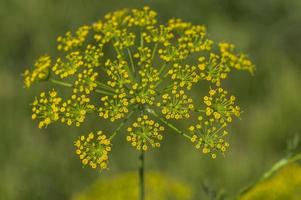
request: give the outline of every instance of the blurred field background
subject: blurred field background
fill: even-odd
[[[94,22],[108,12],[123,8],[135,8],[147,5],[158,12],[159,22],[163,23],[169,18],[178,17],[191,22],[206,25],[211,37],[216,40],[232,42],[241,50],[247,53],[256,65],[257,71],[253,77],[245,73],[233,74],[227,82],[227,88],[236,95],[240,105],[244,111],[241,121],[237,121],[232,125],[229,139],[231,147],[225,158],[221,157],[213,160],[196,151],[193,146],[175,133],[168,133],[161,148],[150,152],[146,157],[147,170],[160,171],[188,185],[194,192],[194,200],[210,199],[203,191],[202,185],[207,185],[213,190],[223,190],[229,196],[235,195],[241,189],[254,181],[276,161],[286,155],[286,141],[295,134],[301,135],[301,6],[301,0],[252,0],[201,0],[146,0],[77,0],[69,1],[47,0],[0,0],[0,7],[0,164],[0,200],[61,200],[70,199],[78,193],[84,190],[97,179],[105,179],[117,174],[136,170],[138,153],[127,145],[123,137],[119,137],[115,143],[111,157],[110,170],[101,174],[82,166],[74,153],[73,140],[83,133],[103,127],[98,121],[87,123],[79,128],[69,128],[59,124],[55,124],[45,129],[40,130],[30,117],[30,104],[35,94],[36,96],[43,86],[35,86],[30,91],[23,88],[21,75],[25,68],[32,65],[35,59],[45,53],[55,55],[56,37],[83,24]]]

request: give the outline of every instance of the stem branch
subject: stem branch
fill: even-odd
[[[180,130],[172,124],[168,122],[164,119],[159,116],[154,110],[148,108],[147,111],[163,123],[176,132],[181,135],[190,140],[192,138],[189,135]]]

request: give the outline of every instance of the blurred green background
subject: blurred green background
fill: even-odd
[[[256,65],[257,71],[253,77],[245,73],[235,74],[227,81],[227,88],[236,95],[243,110],[242,121],[238,120],[232,125],[229,139],[231,147],[225,158],[221,157],[214,160],[201,154],[188,142],[176,134],[170,132],[159,150],[154,150],[147,154],[146,159],[147,170],[160,171],[183,182],[194,190],[194,200],[210,199],[202,190],[202,185],[208,185],[211,189],[223,190],[230,196],[236,194],[240,189],[254,181],[276,161],[285,155],[287,140],[295,134],[301,134],[301,27],[301,0],[252,0],[172,0],[77,0],[69,1],[47,0],[0,0],[0,7],[0,164],[0,199],[7,200],[52,200],[69,199],[77,193],[84,190],[97,179],[104,179],[119,173],[136,170],[138,153],[127,145],[123,137],[119,137],[115,143],[110,162],[110,170],[101,174],[95,171],[82,167],[74,152],[73,141],[80,134],[103,126],[98,122],[90,123],[78,128],[70,128],[57,124],[41,130],[37,128],[37,124],[31,120],[29,103],[42,87],[36,86],[30,90],[23,89],[21,74],[25,68],[32,65],[36,57],[45,53],[55,55],[56,37],[83,24],[94,22],[108,12],[122,8],[135,8],[147,5],[158,12],[159,21],[163,23],[169,18],[178,17],[194,23],[205,24],[212,39],[233,42],[239,49],[247,53]]]

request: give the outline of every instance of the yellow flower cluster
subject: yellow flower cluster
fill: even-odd
[[[59,50],[67,51],[72,49],[76,47],[80,47],[83,43],[87,37],[87,36],[89,33],[90,27],[88,26],[80,26],[76,32],[73,36],[71,32],[67,32],[64,37],[61,36],[57,38],[57,41],[59,44],[57,48]]]
[[[220,56],[216,54],[212,53],[211,52],[209,60],[207,61],[205,57],[203,56],[198,59],[199,62],[198,67],[201,72],[200,75],[201,79],[206,80],[216,85],[216,86],[220,86],[221,84],[221,80],[225,79],[227,78],[227,74],[230,72],[230,68],[224,63],[221,63]]]
[[[165,24],[159,24],[156,17],[157,13],[147,7],[141,9],[121,10],[107,14],[104,18],[92,24],[79,27],[74,33],[70,32],[57,38],[59,54],[57,58],[52,59],[48,56],[43,56],[37,60],[32,71],[26,70],[24,74],[24,85],[29,88],[34,82],[47,81],[60,86],[65,86],[71,89],[71,97],[63,101],[53,90],[50,97],[42,96],[34,101],[33,118],[41,120],[39,127],[46,127],[50,123],[58,120],[69,125],[80,126],[84,121],[88,113],[96,113],[102,118],[120,125],[112,132],[112,138],[122,131],[125,123],[138,113],[142,114],[128,130],[129,134],[126,138],[138,149],[148,150],[148,145],[159,148],[162,135],[159,133],[165,129],[156,122],[161,123],[189,139],[193,138],[197,147],[204,149],[207,153],[215,152],[218,148],[222,152],[227,146],[222,139],[220,133],[216,131],[230,123],[233,117],[240,117],[240,108],[235,105],[235,98],[222,89],[222,80],[229,78],[229,73],[233,70],[245,70],[253,73],[255,67],[245,54],[237,53],[232,44],[215,42],[208,37],[205,25],[197,25],[177,19],[171,19]],[[206,119],[193,127],[204,135],[187,134],[176,127],[169,120],[193,119],[193,113]],[[201,81],[206,81],[210,87],[209,95],[202,97],[204,102],[203,107],[194,103],[188,92]],[[146,113],[150,114],[155,119],[150,120]],[[155,113],[158,109],[162,110],[159,114]],[[212,153],[212,157],[216,157],[216,153]],[[87,143],[93,141],[91,137]],[[52,65],[51,60],[55,61]]]
[[[61,78],[65,78],[69,76],[74,75],[77,71],[79,67],[83,66],[84,63],[83,60],[82,56],[81,56],[79,51],[75,51],[73,52],[72,52],[66,56],[66,61],[64,61],[60,58],[57,59],[56,62],[52,68],[52,72],[53,71],[55,75],[57,75]]]
[[[119,49],[121,51],[124,49],[134,45],[135,39],[136,37],[134,33],[127,33],[127,32],[124,28],[120,34],[120,35],[113,44],[113,46],[117,49]]]
[[[84,72],[78,73],[77,78],[77,79],[74,83],[74,87],[73,92],[75,93],[79,93],[77,92],[89,94],[97,87],[96,79],[98,75],[97,71],[96,73],[91,67],[90,69],[86,69],[82,71]]]
[[[108,154],[111,150],[111,141],[100,131],[95,134],[92,132],[87,135],[89,136],[80,136],[80,137],[74,144],[76,147],[76,153],[79,157],[82,162],[82,163],[85,167],[87,165],[94,169],[99,168],[97,169],[103,170],[108,168]]]
[[[138,65],[141,66],[142,66],[147,63],[151,63],[151,58],[152,54],[151,53],[151,49],[147,47],[138,47],[138,51],[135,55],[134,53],[134,57],[138,59]]]
[[[224,123],[228,123],[232,122],[232,116],[239,117],[240,115],[240,108],[239,106],[235,106],[235,100],[236,98],[232,95],[228,98],[227,99],[228,92],[221,88],[216,88],[218,89],[211,89],[209,92],[209,96],[205,96],[204,98],[204,102],[206,106],[206,115],[209,117],[213,116],[212,117],[216,120],[223,124]]]
[[[146,42],[150,43],[152,42],[164,45],[164,46],[168,46],[171,44],[170,39],[172,39],[174,37],[172,33],[171,32],[170,28],[163,25],[159,25],[159,27],[153,27],[149,28],[148,33],[149,34],[144,33],[143,35],[146,41]]]
[[[39,128],[46,127],[51,123],[55,121],[59,120],[60,114],[60,108],[62,100],[61,98],[57,96],[57,92],[55,90],[51,90],[48,94],[47,96],[45,92],[40,93],[40,99],[36,98],[32,104],[32,110],[33,114],[32,115],[32,119],[36,119],[40,120],[39,124]]]
[[[245,54],[241,53],[237,54],[236,52],[235,54],[235,48],[233,44],[225,43],[221,43],[219,44],[221,56],[222,61],[228,65],[230,67],[237,68],[235,69],[242,70],[246,70],[250,72],[251,73],[253,73],[255,68],[251,61],[249,59]]]
[[[104,106],[99,108],[99,116],[105,119],[111,119],[109,120],[113,122],[116,120],[123,118],[128,111],[128,105],[129,103],[127,98],[125,98],[125,93],[117,95],[114,95],[112,99],[107,96],[102,97],[101,100],[102,101],[104,105],[102,105]]]
[[[43,56],[39,58],[38,59],[34,64],[34,68],[32,71],[28,70],[25,71],[23,75],[24,77],[24,86],[28,88],[31,87],[32,84],[39,81],[45,80],[48,78],[51,65],[51,60],[49,56]]]
[[[107,75],[110,77],[109,81],[107,81],[107,84],[112,87],[115,88],[123,88],[124,86],[125,85],[131,83],[131,81],[129,77],[127,61],[121,59],[117,61],[115,61],[107,60],[105,64],[106,68]]]
[[[88,44],[85,50],[83,58],[85,67],[91,68],[98,67],[101,65],[100,60],[103,55],[102,48],[103,48],[103,44],[98,44],[97,46],[89,44]]]
[[[189,118],[190,116],[189,112],[193,110],[194,108],[193,102],[192,99],[187,96],[184,92],[184,90],[180,90],[179,92],[174,91],[172,94],[167,93],[162,96],[162,103],[157,103],[157,106],[161,108],[162,115],[163,114],[166,118],[167,119],[176,119]]]
[[[223,43],[219,43],[219,52],[217,53],[210,53],[209,59],[204,56],[199,57],[199,62],[198,67],[201,72],[200,74],[201,78],[210,82],[211,82],[217,86],[221,86],[221,82],[222,80],[227,78],[228,74],[231,70],[231,68],[234,68],[240,70],[246,70],[253,74],[254,70],[254,66],[247,56],[243,54],[236,54],[234,51],[235,49],[233,44]]]
[[[223,128],[225,128],[225,124],[216,123],[214,119],[205,120],[204,121],[202,117],[199,117],[198,120],[199,122],[195,125],[190,126],[189,129],[192,135],[191,140],[194,144],[196,148],[201,150],[203,154],[211,154],[211,156],[214,160],[217,156],[217,152],[219,152],[224,153],[227,149],[229,147],[229,143],[227,143],[224,139],[224,137],[229,133]]]
[[[160,147],[160,142],[163,138],[163,136],[159,133],[163,131],[164,131],[164,127],[159,125],[159,124],[150,119],[147,115],[143,115],[143,116],[137,118],[137,121],[132,124],[132,126],[127,128],[127,130],[129,134],[126,138],[131,144],[131,145],[139,150],[143,149],[145,152],[148,148],[148,144],[149,144],[153,147]]]
[[[139,26],[143,27],[147,26],[151,26],[157,23],[156,17],[157,15],[157,13],[152,10],[148,7],[144,7],[144,8],[140,10],[136,9],[133,9],[129,14],[126,18],[125,16],[124,22],[130,27],[133,26]]]
[[[61,122],[64,123],[65,123],[70,126],[73,124],[77,125],[75,126],[80,126],[80,124],[84,122],[87,112],[93,111],[95,108],[95,106],[89,103],[90,101],[91,100],[84,95],[78,96],[74,94],[70,99],[63,103],[61,108],[60,109],[61,114],[62,112]]]
[[[171,79],[175,81],[174,84],[182,88],[184,87],[190,90],[193,85],[193,84],[198,82],[200,77],[198,74],[197,69],[197,67],[188,65],[182,66],[176,63],[176,64],[173,65],[173,68],[168,71],[168,73],[171,77]]]
[[[130,95],[134,95],[133,96],[130,100],[130,103],[133,104],[137,103],[138,104],[144,104],[153,105],[155,100],[156,95],[156,91],[154,90],[154,86],[155,85],[146,83],[140,84],[137,83],[133,85],[129,92]]]

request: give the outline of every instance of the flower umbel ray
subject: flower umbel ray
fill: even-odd
[[[97,115],[108,123],[113,123],[116,129],[111,132],[110,136],[106,136],[99,130],[95,135],[92,131],[86,136],[82,136],[75,142],[76,152],[84,165],[102,170],[108,167],[108,155],[111,150],[112,141],[118,134],[123,134],[132,147],[144,151],[160,147],[163,136],[167,139],[166,128],[193,142],[195,147],[205,154],[209,154],[215,159],[218,153],[224,154],[229,145],[224,139],[228,133],[227,128],[235,118],[240,117],[240,107],[236,105],[236,98],[223,88],[223,81],[230,77],[232,70],[247,71],[253,73],[256,68],[245,54],[237,52],[233,44],[216,42],[208,37],[207,30],[204,25],[197,25],[178,19],[171,19],[166,23],[159,23],[157,19],[157,13],[148,7],[142,9],[122,10],[110,13],[95,23],[84,25],[57,38],[59,57],[41,56],[35,63],[33,69],[26,70],[24,74],[24,84],[28,89],[37,83],[49,81],[55,89],[48,92],[42,92],[39,97],[35,99],[32,105],[32,119],[39,121],[39,127],[43,128],[55,122],[61,122],[68,125],[81,126],[87,119],[88,115]],[[205,96],[199,96],[197,101],[192,101],[191,91],[200,82],[207,82],[209,93]],[[190,120],[187,129],[180,130],[177,126],[177,121],[185,119]],[[71,92],[66,95],[58,96],[59,86],[69,88]],[[195,118],[200,120],[193,122]]]

